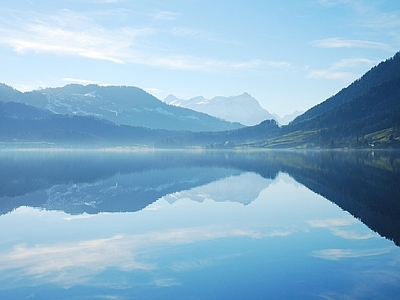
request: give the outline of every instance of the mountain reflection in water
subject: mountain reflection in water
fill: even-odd
[[[4,214],[22,206],[28,206],[42,208],[49,210],[61,210],[70,214],[110,212],[131,212],[141,210],[161,197],[165,196],[173,202],[177,194],[187,194],[189,190],[223,179],[230,178],[225,184],[225,190],[219,189],[219,196],[214,195],[214,200],[225,198],[247,204],[256,198],[260,191],[256,186],[256,181],[249,179],[241,187],[237,184],[246,178],[234,179],[239,175],[246,172],[253,172],[269,180],[274,180],[279,172],[286,172],[298,182],[335,203],[362,221],[373,230],[400,245],[400,159],[399,152],[339,151],[259,151],[240,152],[230,151],[136,151],[128,152],[98,151],[47,151],[41,152],[3,152],[0,157],[0,212]],[[192,195],[193,200],[203,201],[206,196]],[[240,198],[240,188],[246,193],[242,200],[234,198]]]

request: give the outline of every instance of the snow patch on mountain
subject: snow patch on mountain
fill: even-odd
[[[216,202],[236,202],[244,205],[248,205],[260,195],[261,191],[268,187],[274,180],[272,179],[266,179],[257,174],[248,172],[238,175],[233,175],[227,178],[221,179],[208,184],[190,189],[191,190],[182,191],[170,194],[163,197],[165,200],[171,204],[181,199],[190,199],[194,201],[201,202],[208,200],[212,200]]]
[[[269,119],[275,119],[275,117],[266,110],[260,106],[259,102],[248,93],[245,93],[241,95],[228,97],[218,96],[211,99],[206,99],[202,96],[198,96],[187,100],[179,99],[173,95],[169,95],[163,101],[171,105],[183,107],[201,112],[232,122],[238,122],[245,125],[250,126],[258,124],[263,121]]]

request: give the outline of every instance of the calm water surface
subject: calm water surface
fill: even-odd
[[[222,152],[151,151],[147,152],[73,151],[12,152],[3,150],[0,157],[0,299],[397,299],[400,294],[400,178],[400,156],[395,152]]]

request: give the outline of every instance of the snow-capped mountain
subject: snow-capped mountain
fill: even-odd
[[[248,93],[244,93],[240,95],[227,97],[219,96],[210,99],[206,99],[202,96],[198,96],[190,99],[180,99],[171,94],[164,99],[164,102],[175,106],[184,107],[211,115],[231,122],[238,122],[245,125],[250,126],[256,125],[265,120],[272,119],[276,120],[281,125],[285,125],[303,113],[297,111],[292,114],[285,115],[283,118],[262,108],[258,101]]]
[[[255,125],[267,119],[275,119],[275,117],[266,110],[260,106],[259,102],[248,93],[244,93],[240,95],[228,97],[218,96],[211,99],[206,99],[201,96],[195,97],[187,100],[179,99],[173,95],[170,95],[163,101],[172,105],[189,108],[201,112],[232,122],[237,122],[249,126]]]

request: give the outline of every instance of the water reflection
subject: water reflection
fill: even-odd
[[[5,299],[31,298],[44,299],[86,299],[179,298],[212,299],[275,298],[395,298],[400,290],[400,252],[393,242],[380,238],[380,234],[397,241],[399,188],[392,183],[399,182],[399,158],[391,153],[364,153],[360,156],[354,153],[240,152],[157,152],[146,153],[80,153],[78,157],[71,153],[23,154],[3,153],[1,159],[1,207],[0,226],[7,229],[0,233],[0,296]],[[337,204],[350,212],[344,212]],[[353,216],[361,218],[365,225]]]
[[[167,195],[170,202],[189,193],[193,200],[202,201],[208,197],[216,201],[230,200],[248,204],[254,199],[263,187],[254,178],[255,173],[270,181],[274,180],[279,172],[286,172],[298,182],[335,203],[366,223],[369,227],[399,244],[400,240],[400,201],[400,189],[398,185],[400,181],[400,158],[397,152],[278,152],[190,152],[186,151],[126,152],[81,152],[50,152],[8,153],[4,151],[0,157],[1,180],[0,195],[0,212],[4,214],[20,206],[40,207],[50,210],[61,210],[71,214],[110,212],[131,212],[141,210],[161,197]],[[215,194],[207,196],[204,185],[226,178],[231,179],[217,182],[218,188],[212,185],[206,186]],[[204,195],[194,189],[200,186]],[[251,171],[254,175],[242,175]]]

